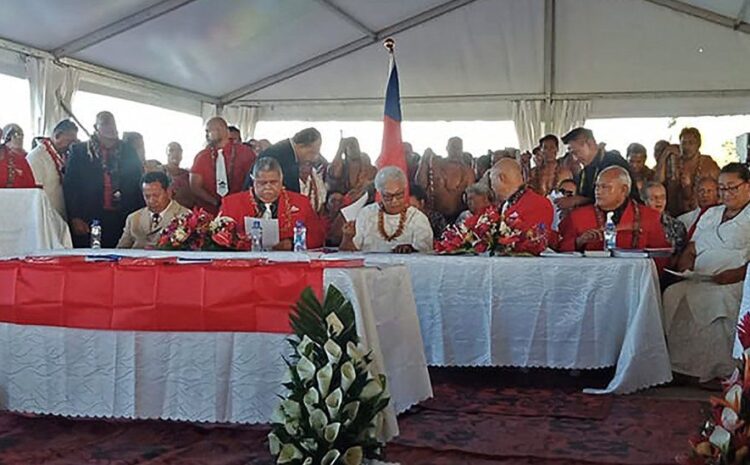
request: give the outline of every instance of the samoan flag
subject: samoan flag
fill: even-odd
[[[399,168],[406,174],[408,174],[406,159],[404,153],[402,143],[401,126],[402,114],[401,116],[399,81],[395,57],[391,54],[391,61],[390,72],[385,95],[385,102],[383,135],[381,152],[376,162],[376,167],[381,168],[388,166],[395,166]]]

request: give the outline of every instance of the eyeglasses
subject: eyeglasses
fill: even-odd
[[[565,197],[571,197],[575,195],[575,191],[574,191],[560,188],[556,190]]]
[[[405,191],[399,191],[401,192],[389,193],[384,193],[381,195],[384,202],[389,202],[397,200],[403,200],[403,199],[405,195]]]
[[[729,193],[732,194],[736,194],[741,186],[747,183],[748,182],[743,182],[732,186],[719,186],[718,190],[720,194],[725,194]]]

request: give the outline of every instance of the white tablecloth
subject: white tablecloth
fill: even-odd
[[[0,256],[19,255],[38,250],[48,250],[72,247],[71,235],[67,224],[62,218],[52,207],[46,194],[40,189],[0,189]]]
[[[9,410],[70,416],[163,419],[209,422],[268,423],[281,393],[286,367],[281,358],[291,351],[284,334],[242,333],[98,331],[65,328],[0,324],[0,406]],[[324,284],[337,286],[354,304],[359,335],[372,353],[375,372],[386,373],[392,401],[386,413],[384,437],[388,439],[398,434],[396,415],[432,395],[408,270],[403,265],[381,268],[327,268],[324,273]],[[154,252],[101,250],[82,252],[93,254],[121,253],[131,256],[176,255]],[[228,257],[224,254],[183,254],[195,258]],[[290,260],[300,255],[281,253],[280,258]],[[82,254],[80,250],[59,253],[63,255]]]
[[[626,393],[671,381],[671,369],[660,317],[661,302],[656,270],[651,260],[639,259],[549,258],[493,257],[374,254],[365,256],[367,263],[386,265],[399,263],[407,265],[410,269],[428,365],[442,366],[503,366],[584,369],[617,366],[615,375],[605,390],[586,390],[595,393]],[[340,258],[352,254],[334,254]]]

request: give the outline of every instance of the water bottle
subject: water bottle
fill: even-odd
[[[101,249],[101,243],[102,231],[99,219],[95,219],[91,222],[90,229],[90,247],[93,249]]]
[[[294,231],[294,238],[293,242],[294,244],[293,248],[294,252],[304,252],[306,249],[306,227],[302,221],[298,220],[295,224]]]
[[[262,228],[260,220],[255,219],[257,220],[253,220],[250,232],[252,243],[251,250],[255,252],[259,252],[263,250],[262,237]]]
[[[614,212],[607,212],[606,221],[604,228],[604,251],[611,251],[616,248],[616,237],[617,235],[616,226],[613,219]]]

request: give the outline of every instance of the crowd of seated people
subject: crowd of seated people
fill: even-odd
[[[134,132],[119,133],[113,114],[103,111],[96,116],[93,135],[86,141],[78,141],[78,126],[70,120],[60,121],[49,138],[38,138],[28,155],[23,148],[24,133],[16,124],[5,125],[0,136],[0,188],[42,187],[53,208],[69,224],[75,247],[88,247],[91,221],[97,219],[102,226],[102,248],[154,248],[162,229],[176,216],[196,207],[236,219],[243,232],[245,216],[279,220],[279,241],[274,250],[291,250],[294,224],[299,220],[307,226],[307,248],[327,247],[364,252],[429,253],[446,228],[494,208],[503,215],[515,214],[527,226],[545,226],[551,247],[561,251],[603,250],[605,220],[610,217],[617,226],[617,247],[628,249],[672,249],[672,256],[657,261],[658,269],[691,270],[706,279],[685,280],[663,277],[665,331],[676,372],[704,380],[727,374],[731,367],[731,346],[750,249],[750,174],[746,165],[734,162],[720,168],[713,158],[700,152],[701,136],[696,128],[684,128],[677,144],[659,140],[653,150],[654,169],[647,167],[647,149],[636,141],[627,147],[625,158],[596,140],[592,131],[580,126],[563,135],[546,134],[532,151],[522,153],[512,148],[493,150],[476,158],[464,151],[461,138],[449,138],[444,157],[429,148],[420,156],[405,142],[403,148],[407,172],[394,167],[376,168],[355,137],[342,138],[330,163],[321,154],[322,134],[310,127],[274,144],[264,139],[243,140],[239,131],[217,116],[206,123],[206,144],[187,170],[181,166],[184,151],[177,141],[165,147],[167,163],[146,159],[143,136]],[[345,219],[340,210],[366,195],[366,204],[352,222]]]

